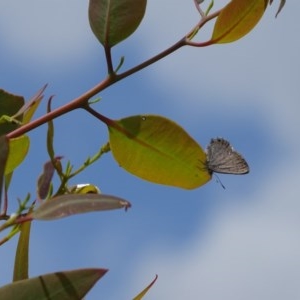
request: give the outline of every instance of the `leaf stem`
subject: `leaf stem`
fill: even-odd
[[[221,9],[209,15],[206,15],[203,17],[201,19],[195,27],[186,35],[186,39],[185,44],[190,46],[197,47],[201,47],[208,46],[214,44],[214,41],[210,40],[205,42],[199,43],[190,41],[206,23],[211,20],[219,16],[219,15],[222,10],[223,9]]]
[[[112,76],[114,73],[112,60],[111,53],[111,47],[104,47],[105,54],[107,65],[107,70],[108,74]]]

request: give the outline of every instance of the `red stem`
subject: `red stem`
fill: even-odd
[[[115,82],[110,78],[112,77],[108,77],[97,85],[82,95],[68,103],[52,111],[33,121],[7,134],[7,138],[14,138],[22,135],[29,131],[58,117],[73,110],[84,106],[89,99],[107,87],[113,84]]]
[[[211,41],[203,43],[193,43],[189,38],[193,32],[197,29],[199,30],[205,23],[214,18],[218,16],[220,12],[220,10],[212,14],[201,19],[199,23],[185,36],[176,43],[164,51],[144,62],[131,69],[128,70],[118,75],[112,72],[113,68],[111,58],[111,54],[110,49],[105,49],[106,56],[107,60],[108,71],[109,73],[108,77],[94,87],[89,90],[85,93],[66,104],[52,111],[29,123],[24,125],[13,131],[7,134],[7,138],[15,138],[24,134],[32,130],[41,125],[75,109],[82,108],[86,109],[86,105],[89,99],[111,85],[141,70],[165,57],[170,54],[174,52],[183,46],[187,45],[199,47],[211,45]],[[104,118],[102,121],[107,124],[108,118],[105,122]],[[101,118],[98,116],[99,120]]]

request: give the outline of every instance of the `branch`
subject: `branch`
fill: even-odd
[[[88,91],[65,105],[58,108],[27,124],[7,134],[7,138],[14,138],[22,135],[34,129],[39,126],[48,122],[64,114],[76,109],[83,107],[89,99],[115,82],[111,77],[107,77],[107,78]]]
[[[31,122],[7,134],[7,138],[14,138],[22,135],[56,118],[73,110],[80,108],[85,108],[86,104],[89,99],[108,87],[113,84],[141,70],[158,61],[182,47],[187,45],[192,46],[200,47],[207,46],[212,44],[210,41],[202,43],[195,43],[191,41],[191,40],[199,30],[201,28],[209,21],[214,18],[218,16],[221,11],[220,10],[208,16],[202,16],[201,20],[197,24],[192,30],[172,46],[157,55],[142,63],[120,74],[116,74],[112,71],[113,69],[110,50],[106,49],[106,56],[108,60],[108,65],[107,65],[109,74],[107,78],[85,93],[71,101],[65,105],[54,110]]]

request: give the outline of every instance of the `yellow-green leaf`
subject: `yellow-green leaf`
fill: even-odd
[[[157,115],[138,115],[116,121],[112,121],[108,124],[110,139],[110,146],[114,157],[121,167],[125,169],[129,172],[139,177],[152,182],[167,185],[188,189],[193,189],[201,186],[211,179],[211,175],[205,166],[206,159],[206,155],[201,147],[186,131],[173,121]]]
[[[141,292],[135,297],[134,296],[133,300],[141,300],[146,294],[154,284],[156,281],[158,277],[157,275],[156,275],[153,281]]]
[[[3,180],[3,176],[4,178],[6,164],[9,151],[9,142],[6,136],[4,135],[2,136],[0,136],[0,205],[1,203],[2,198]]]
[[[6,164],[5,170],[5,174],[7,174],[11,173],[14,169],[20,165],[26,156],[28,152],[30,143],[29,137],[25,135],[19,137],[10,139],[9,142],[9,153]]]
[[[269,0],[232,0],[229,4],[224,7],[218,17],[215,24],[211,40],[214,43],[229,43],[237,40],[241,38],[250,32],[256,25],[259,21],[263,15]]]
[[[16,281],[29,278],[28,277],[29,253],[29,242],[30,238],[31,222],[25,222],[20,225],[20,232],[17,249],[16,250],[14,269],[13,281]]]
[[[14,283],[6,285],[0,288],[0,300],[23,300],[27,299],[34,300],[57,300],[78,299],[82,299],[94,285],[108,270],[106,269],[94,269],[81,269],[69,271],[64,271],[47,274],[32,278],[18,281]]]
[[[22,108],[18,113],[24,113],[23,120],[23,122],[21,123],[25,124],[29,122],[39,105],[44,96],[43,93],[45,90],[47,86],[46,84],[43,88],[42,88],[29,100],[25,104]]]

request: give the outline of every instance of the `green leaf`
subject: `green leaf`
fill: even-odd
[[[9,174],[10,173],[20,165],[26,156],[28,152],[30,143],[29,137],[25,135],[19,137],[10,139],[9,142],[9,155],[6,163],[5,174]]]
[[[14,266],[14,270],[13,281],[16,281],[29,278],[28,277],[28,269],[29,247],[29,242],[30,236],[31,222],[25,222],[21,224],[20,225],[20,232],[17,249],[16,248],[16,253]]]
[[[111,121],[109,125],[110,145],[114,157],[121,167],[125,169],[129,172],[139,177],[152,182],[167,185],[188,189],[200,187],[211,179],[211,175],[205,166],[206,160],[206,154],[198,143],[182,128],[174,122],[163,117],[154,115],[139,115],[122,119],[118,121]]]
[[[24,99],[23,97],[11,94],[1,89],[0,90],[0,135],[3,135],[8,133],[16,129],[21,125],[17,123],[19,122],[17,121],[22,121],[22,116],[17,117],[16,120],[8,118],[14,116],[24,104]]]
[[[3,184],[3,180],[5,172],[6,164],[9,151],[9,142],[6,136],[0,136],[0,209],[1,207],[2,194]]]
[[[48,127],[47,132],[47,150],[50,157],[53,162],[55,154],[54,148],[54,144],[53,146],[54,140],[54,125],[52,120],[48,121],[50,122],[47,122]],[[50,97],[47,104],[47,113],[51,112],[51,107],[52,97]]]
[[[35,300],[78,300],[83,298],[94,285],[107,271],[106,269],[81,269],[77,270],[57,272],[36,277],[29,279],[17,281],[17,282],[3,286],[0,290],[0,300],[22,300],[26,299]]]
[[[36,93],[29,101],[25,103],[23,97],[14,95],[8,93],[3,90],[0,90],[0,135],[8,133],[18,128],[23,124],[28,123],[31,119],[34,113],[38,107],[43,97],[43,93],[47,85],[46,85]]]
[[[146,0],[90,0],[89,7],[89,20],[92,31],[100,42],[105,47],[112,47],[130,36],[138,27],[144,16],[147,2]]]
[[[48,200],[42,203],[32,214],[33,219],[42,220],[51,220],[70,216],[72,215],[85,213],[90,212],[109,210],[123,208],[128,209],[131,205],[129,202],[121,198],[116,197],[108,195],[100,194],[66,194],[64,195],[58,196]]]
[[[133,300],[141,300],[146,294],[154,284],[156,281],[158,277],[157,275],[156,275],[153,281],[141,292],[135,297],[134,296]]]
[[[212,43],[229,43],[237,40],[241,38],[250,32],[256,25],[259,21],[263,15],[269,0],[233,0],[223,8],[216,21],[211,39]]]

